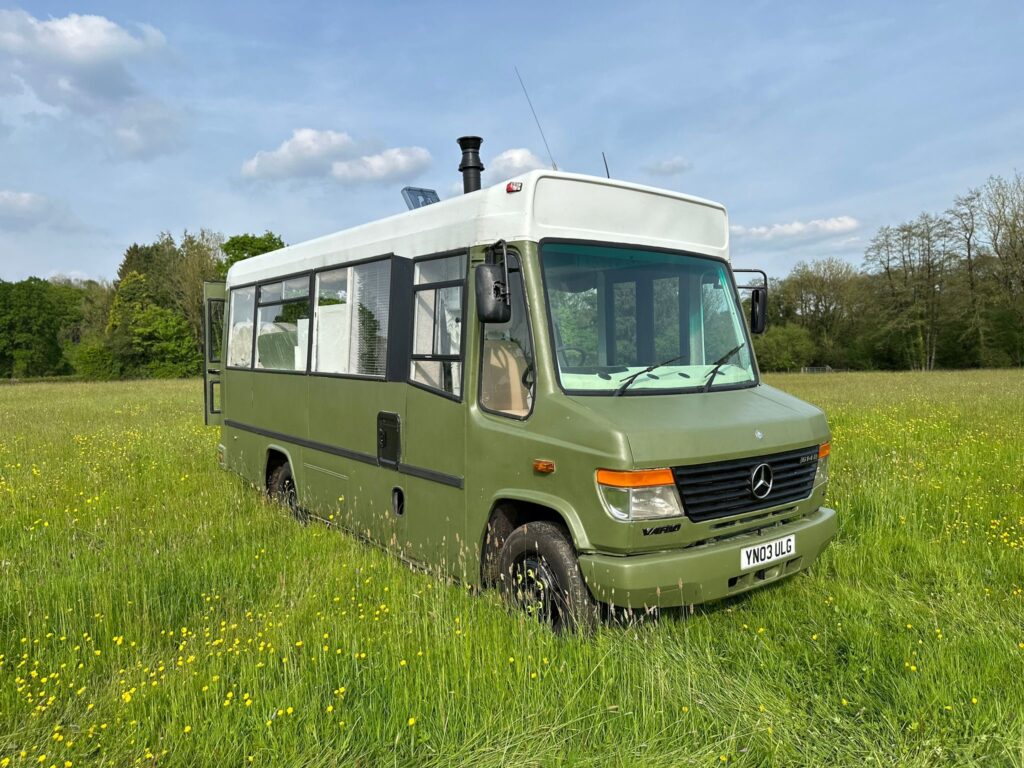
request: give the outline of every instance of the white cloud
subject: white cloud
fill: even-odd
[[[649,174],[657,176],[675,176],[680,175],[688,171],[692,168],[692,162],[681,156],[674,156],[656,161],[645,166],[645,169]]]
[[[729,227],[732,234],[738,237],[761,241],[768,241],[783,238],[791,238],[815,236],[829,236],[851,232],[860,226],[858,220],[850,216],[845,215],[824,219],[817,219],[805,222],[795,221],[789,223],[775,224],[765,226],[747,227],[736,225]]]
[[[431,155],[426,149],[419,147],[390,148],[376,154],[366,155],[350,160],[334,162],[331,167],[331,174],[337,181],[352,183],[401,179],[411,179],[428,167],[431,161]]]
[[[0,11],[0,47],[16,53],[29,53],[84,63],[95,62],[137,53],[154,46],[162,46],[165,42],[164,36],[150,25],[139,25],[140,35],[136,36],[103,16],[71,14],[62,18],[40,21],[23,10]]]
[[[260,151],[243,163],[241,171],[243,176],[249,177],[282,178],[298,176],[326,175],[331,169],[331,163],[352,153],[354,142],[347,133],[328,130],[321,131],[309,128],[294,129],[291,137],[280,144],[277,149]]]
[[[83,113],[93,113],[133,97],[140,89],[124,64],[131,60],[165,47],[165,37],[152,26],[141,25],[135,34],[102,16],[72,14],[58,19],[40,20],[21,10],[0,10],[0,56],[9,62],[8,77],[32,92],[41,102]]]
[[[56,230],[70,231],[79,229],[83,226],[74,216],[65,204],[33,192],[0,190],[0,227],[12,230],[26,230],[38,228],[48,228]]]
[[[60,18],[41,20],[22,10],[0,10],[0,92],[15,95],[8,103],[30,118],[40,113],[48,113],[69,123],[84,121],[82,128],[98,128],[117,156],[135,159],[145,159],[178,149],[182,143],[182,121],[179,111],[152,97],[147,97],[129,66],[166,48],[166,39],[159,30],[143,23],[130,30],[102,16],[71,14]]]
[[[502,152],[485,164],[487,172],[494,178],[503,180],[526,173],[530,171],[548,167],[545,162],[527,148],[511,148]]]

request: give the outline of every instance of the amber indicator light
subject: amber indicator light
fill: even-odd
[[[620,471],[600,469],[597,472],[597,480],[600,485],[624,488],[632,488],[671,485],[675,483],[670,469],[663,469],[628,471]]]

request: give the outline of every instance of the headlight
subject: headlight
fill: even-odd
[[[667,469],[628,471],[601,470],[597,471],[597,485],[601,499],[606,511],[615,519],[626,521],[678,517],[684,514],[671,470]]]
[[[814,483],[815,486],[828,481],[829,477],[829,470],[830,442],[825,442],[819,446],[818,463]]]

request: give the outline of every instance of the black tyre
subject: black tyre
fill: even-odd
[[[483,548],[481,574],[482,586],[486,588],[492,587],[499,583],[501,570],[500,555],[505,542],[514,529],[513,525],[500,508],[488,524]]]
[[[584,582],[575,551],[567,532],[562,526],[546,521],[526,523],[515,530],[506,538],[500,552],[500,587],[507,602],[543,623],[548,623],[555,632],[571,631],[590,632],[596,627],[599,614],[598,607]]]
[[[286,507],[296,519],[304,523],[308,522],[308,516],[300,507],[298,503],[297,490],[290,465],[286,462],[273,469],[268,482],[268,494],[272,500]]]

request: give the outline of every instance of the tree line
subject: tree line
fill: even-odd
[[[243,234],[227,238],[205,229],[197,233],[185,232],[178,241],[165,232],[153,243],[131,245],[125,252],[113,282],[58,277],[46,280],[34,277],[18,282],[0,282],[0,378],[22,378],[73,375],[87,379],[183,377],[202,373],[203,281],[223,279],[229,267],[236,261],[285,246],[280,236],[268,231],[261,235]]]
[[[917,369],[1023,366],[1024,362],[1024,177],[1018,172],[1010,178],[996,177],[960,196],[941,214],[923,213],[911,221],[882,227],[870,240],[859,268],[835,258],[798,264],[787,277],[770,279],[769,330],[754,341],[760,367],[768,371],[795,370],[811,365],[842,369]],[[90,379],[193,376],[202,372],[202,281],[223,278],[231,263],[285,246],[281,238],[272,232],[225,237],[205,229],[175,239],[166,232],[149,244],[133,244],[125,251],[114,282],[62,278],[0,282],[0,379],[72,375]]]
[[[754,338],[758,361],[764,370],[792,370],[807,366],[827,366],[844,369],[916,369],[1024,366],[1024,176],[1017,172],[1012,178],[993,177],[982,186],[957,197],[942,214],[922,213],[911,221],[882,227],[870,240],[859,268],[834,258],[798,264],[787,277],[770,281],[769,328],[763,336]]]

